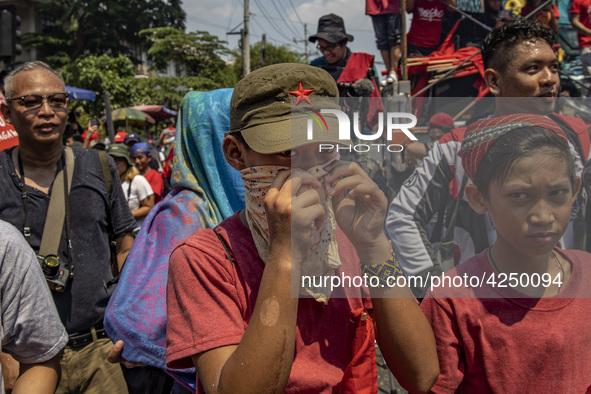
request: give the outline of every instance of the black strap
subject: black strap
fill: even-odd
[[[97,151],[98,153],[107,192],[107,202],[106,206],[107,222],[107,229],[111,260],[111,270],[114,277],[108,284],[115,283],[118,279],[120,272],[117,260],[116,242],[111,210],[112,181],[107,153],[104,151]]]
[[[127,193],[127,199],[129,200],[131,190],[133,179],[133,178],[130,180],[129,181]]]
[[[72,149],[65,147],[60,158],[57,163],[56,173],[53,183],[50,201],[42,234],[38,253],[43,256],[53,255],[54,256],[59,256],[59,246],[63,228],[65,222],[67,243],[66,247],[67,257],[66,267],[72,276],[73,272],[72,257],[72,245],[70,235],[70,222],[69,195],[72,179],[68,175],[68,168],[73,174],[75,161]],[[20,153],[17,146],[16,153],[21,180],[21,195],[24,214],[23,233],[30,246],[30,228],[28,224],[27,205],[27,197],[24,167]],[[61,185],[64,190],[59,190]]]
[[[228,259],[232,265],[234,265],[234,261],[233,261],[231,253],[229,247],[223,237],[214,229],[213,231],[221,243],[225,250],[226,256],[227,254]]]

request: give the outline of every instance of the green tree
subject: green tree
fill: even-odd
[[[181,100],[187,92],[195,90],[202,91],[208,91],[223,87],[208,78],[198,77],[149,77],[147,78],[139,78],[135,80],[136,87],[132,101],[132,105],[153,104],[162,104],[166,101],[170,102],[170,107],[175,110],[179,108]]]
[[[293,51],[286,45],[278,46],[266,42],[265,49],[263,55],[263,63],[261,63],[261,50],[262,42],[258,42],[250,46],[250,69],[253,71],[261,67],[279,63],[305,63],[303,54]],[[237,81],[243,77],[242,68],[242,54],[240,50],[232,51],[235,59],[233,67],[233,73]]]
[[[147,52],[149,59],[153,61],[155,69],[163,69],[169,61],[174,61],[177,65],[181,66],[188,75],[203,78],[208,78],[222,87],[232,86],[235,82],[229,77],[228,66],[222,57],[231,54],[226,46],[227,42],[221,40],[217,37],[203,31],[185,33],[184,31],[171,27],[163,27],[159,28],[141,30],[139,35],[148,42],[149,48]]]
[[[84,107],[85,111],[96,116],[104,109],[102,104],[102,93],[107,89],[110,93],[111,102],[113,108],[130,106],[133,103],[132,98],[136,96],[137,87],[134,66],[132,62],[123,55],[113,58],[106,55],[99,56],[88,56],[77,60],[67,65],[61,69],[66,84],[93,91],[97,94],[96,102],[92,103],[87,102],[75,103]]]
[[[80,106],[93,117],[99,117],[104,110],[103,95],[104,90],[109,90],[112,109],[145,104],[162,104],[166,101],[170,103],[171,108],[177,109],[182,99],[187,92],[194,90],[207,91],[223,87],[225,87],[211,79],[204,77],[136,77],[134,67],[129,59],[121,55],[115,58],[104,55],[100,56],[90,56],[76,60],[61,69],[66,84],[93,91],[97,94],[95,102],[72,102],[72,109]]]
[[[38,58],[46,61],[56,67],[60,67],[81,56],[108,54],[114,56],[121,54],[131,57],[134,62],[138,62],[138,56],[145,42],[137,35],[140,30],[154,27],[167,26],[183,29],[186,16],[181,7],[182,0],[42,0],[39,12],[44,26],[41,33],[24,35],[23,44],[27,47],[35,47],[38,52]]]

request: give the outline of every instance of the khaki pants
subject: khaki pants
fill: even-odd
[[[56,393],[61,394],[76,394],[80,393],[91,394],[102,394],[106,393],[113,394],[127,394],[128,390],[122,372],[120,364],[111,364],[105,359],[113,345],[109,338],[103,338],[95,341],[82,348],[75,349],[65,348],[60,358],[61,360],[62,377]]]

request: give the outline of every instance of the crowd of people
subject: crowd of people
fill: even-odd
[[[429,119],[427,139],[407,145],[405,159],[415,170],[390,202],[374,179],[375,173],[341,157],[339,148],[352,145],[339,134],[339,119],[329,111],[323,113],[324,126],[310,122],[310,113],[338,109],[344,78],[351,78],[350,61],[374,67],[346,47],[354,37],[346,33],[342,17],[331,14],[320,17],[318,32],[309,38],[324,55],[310,64],[275,64],[249,73],[232,89],[188,93],[183,99],[175,127],[167,125],[157,141],[148,142],[135,133],[121,134],[108,146],[94,137],[98,125],[90,121],[84,134],[68,125],[69,98],[61,74],[39,60],[18,66],[5,77],[2,115],[17,131],[20,145],[0,153],[0,276],[3,382],[15,393],[67,393],[378,392],[376,344],[397,381],[409,392],[540,392],[582,393],[591,390],[591,339],[585,334],[590,314],[587,194],[581,180],[591,149],[588,127],[582,120],[554,112],[560,84],[552,16],[539,21],[503,21],[480,41],[487,85],[495,99],[494,114],[458,129],[450,115],[438,112]],[[386,67],[386,83],[396,82],[400,44],[398,2],[366,1]],[[406,5],[415,14],[409,35],[409,49],[423,55],[436,47],[434,35],[448,6],[436,0],[417,0]],[[447,277],[453,285],[433,287],[433,280]],[[518,278],[516,284],[501,286],[502,278]],[[499,2],[488,1],[491,19]],[[410,277],[425,279],[418,285],[405,282]],[[478,287],[470,280],[483,278]],[[359,79],[368,78],[366,67]]]

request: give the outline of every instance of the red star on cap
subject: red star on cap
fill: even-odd
[[[312,105],[311,100],[310,102],[309,94],[315,90],[316,89],[304,89],[301,80],[299,83],[299,89],[296,91],[289,91],[288,93],[297,97],[296,104],[296,106],[300,104],[303,100],[311,105]]]

